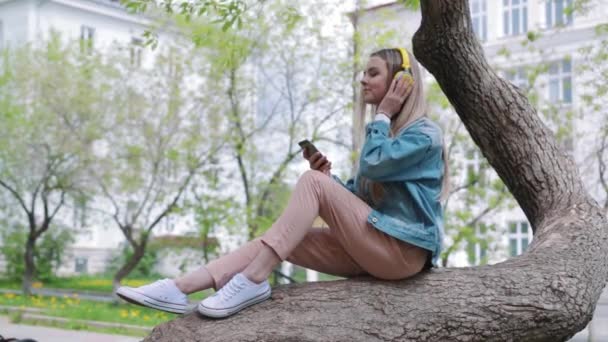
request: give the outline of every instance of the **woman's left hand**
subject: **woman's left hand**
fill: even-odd
[[[411,93],[413,88],[412,85],[413,81],[411,77],[406,77],[400,76],[393,80],[387,92],[378,107],[377,113],[383,113],[391,117],[400,112],[402,106],[404,102]]]

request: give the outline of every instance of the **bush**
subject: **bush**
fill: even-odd
[[[65,255],[66,247],[74,242],[73,233],[71,230],[61,227],[51,227],[37,242],[34,254],[34,262],[36,266],[36,270],[35,279],[45,281],[52,278],[56,270],[61,264],[62,259]],[[27,238],[27,230],[22,226],[10,226],[0,233],[2,244],[0,247],[0,253],[3,255],[6,262],[6,274],[9,279],[19,281],[22,279],[25,269],[24,260],[25,246]]]

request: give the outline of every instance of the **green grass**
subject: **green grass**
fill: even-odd
[[[45,281],[37,281],[32,284],[34,288],[59,289],[66,290],[98,292],[96,293],[108,294],[112,292],[112,279],[108,277],[92,276],[76,276],[74,277],[60,277]],[[148,284],[158,279],[158,278],[139,278],[135,279],[129,279],[123,280],[122,285],[131,286],[135,287]],[[17,281],[0,278],[0,288],[20,290],[21,288],[21,283]],[[195,301],[199,301],[207,296],[203,293],[196,293],[189,296],[190,300]]]
[[[37,281],[33,283],[33,288],[71,289],[70,290],[99,292],[108,293],[112,292],[112,280],[110,277],[90,276],[77,276],[73,277],[59,277],[44,281]],[[122,284],[129,286],[140,286],[151,282],[158,279],[156,278],[147,279],[143,278],[141,279],[129,279],[123,280]],[[21,289],[21,282],[13,280],[0,279],[0,288],[17,289]]]
[[[16,281],[4,279],[5,278],[0,278],[0,288],[7,289],[13,289],[17,290],[21,289],[21,283]]]
[[[162,322],[167,321],[177,316],[174,315],[130,304],[116,303],[108,303],[82,300],[76,295],[57,297],[49,297],[36,295],[27,297],[10,293],[0,294],[0,305],[19,307],[31,307],[43,309],[45,315],[73,319],[89,320],[147,326],[154,326]]]
[[[133,305],[96,302],[81,300],[76,296],[53,297],[35,296],[29,296],[29,297],[7,293],[0,296],[0,305],[19,307],[29,307],[40,308],[44,310],[44,314],[51,316],[76,319],[91,320],[148,326],[152,326],[171,319],[173,315],[166,313]]]

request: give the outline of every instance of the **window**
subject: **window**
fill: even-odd
[[[562,61],[552,63],[549,65],[548,76],[548,92],[549,90],[548,98],[551,103],[561,102],[564,103],[572,103],[572,66],[571,60],[567,59]]]
[[[468,260],[470,265],[475,265],[484,264],[487,262],[488,242],[488,229],[485,224],[481,223],[475,227],[475,235],[474,240],[468,243],[467,248]]]
[[[3,23],[0,19],[0,49],[1,51],[4,47],[4,36]]]
[[[75,227],[82,228],[86,226],[87,224],[87,204],[86,200],[80,199],[74,204],[73,211],[73,226]]]
[[[527,32],[527,0],[503,0],[503,32],[505,36],[513,36],[522,34]]]
[[[131,66],[138,67],[142,66],[141,65],[141,61],[143,49],[143,43],[142,39],[133,37],[131,40],[130,51],[130,60]]]
[[[528,222],[524,221],[517,222],[508,222],[509,252],[509,256],[514,256],[522,254],[527,248],[531,239],[531,232],[529,231],[529,227]]]
[[[464,178],[465,176],[464,182],[468,184],[469,183],[477,182],[476,184],[483,186],[486,180],[484,169],[484,160],[480,152],[477,148],[472,148],[468,150],[467,149],[464,161]]]
[[[523,67],[517,67],[517,68],[506,71],[505,78],[508,80],[513,84],[518,87],[525,91],[527,90],[528,86],[528,80],[525,68]]]
[[[164,222],[165,226],[164,228],[166,232],[171,232],[174,230],[175,226],[175,221],[174,217],[169,215],[164,218]]]
[[[91,53],[93,49],[94,45],[94,41],[95,29],[90,27],[84,26],[85,25],[81,26],[80,39],[80,47],[82,52],[87,53]]]
[[[487,13],[486,0],[471,0],[470,5],[471,17],[474,31],[480,41],[487,41]]]
[[[573,21],[572,12],[573,0],[547,0],[546,5],[546,24],[547,28],[551,28],[561,26],[566,26],[571,25]]]
[[[77,273],[86,274],[88,271],[88,258],[84,257],[76,257],[75,260],[75,272]]]

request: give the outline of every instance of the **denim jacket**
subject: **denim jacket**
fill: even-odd
[[[431,251],[433,264],[436,265],[442,248],[443,230],[443,213],[439,198],[442,187],[444,164],[442,157],[443,141],[440,127],[424,116],[413,123],[393,138],[389,137],[389,123],[379,120],[373,121],[366,126],[366,137],[361,153],[358,174],[344,184],[338,177],[332,176],[349,190],[365,200],[369,205],[368,194],[358,194],[359,180],[361,176],[373,181],[382,183],[385,191],[382,199],[373,209],[368,218],[368,222],[381,231],[398,239]]]

